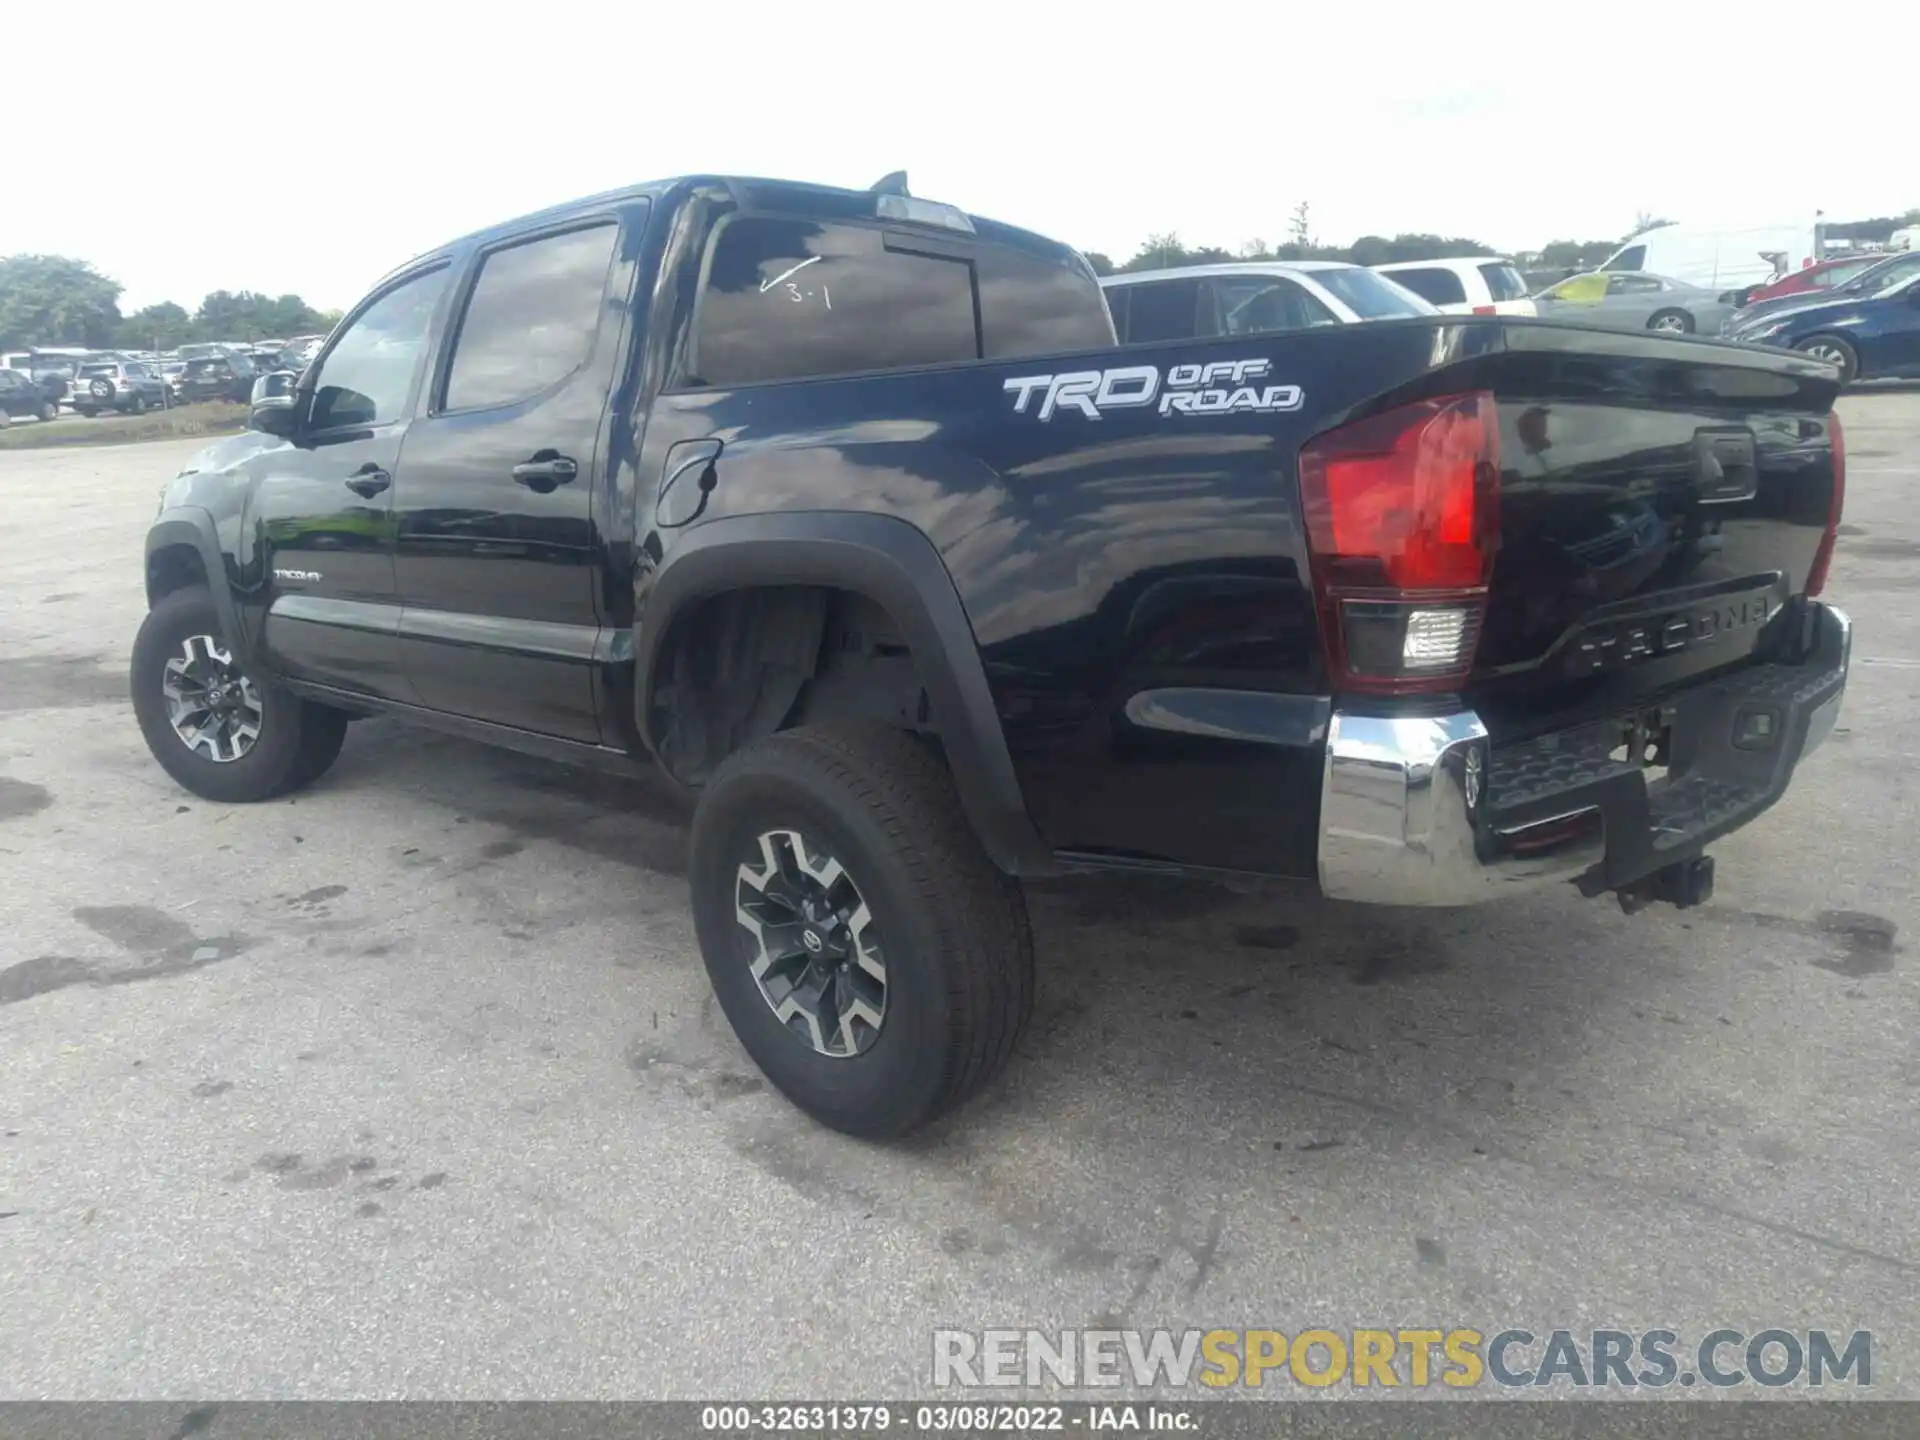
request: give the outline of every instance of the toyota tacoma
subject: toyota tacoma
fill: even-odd
[[[1626,903],[1699,904],[1712,890],[1711,843],[1767,810],[1836,721],[1848,670],[1849,619],[1821,595],[1841,513],[1843,461],[1833,368],[1794,354],[1494,316],[1420,316],[1339,327],[1122,345],[1088,264],[1066,246],[911,195],[898,175],[867,191],[705,176],[646,185],[555,208],[452,243],[397,270],[348,314],[306,370],[257,382],[249,431],[208,447],[168,484],[145,546],[146,616],[132,653],[131,696],[152,755],[186,789],[222,803],[267,800],[313,781],[332,764],[352,716],[385,713],[512,748],[613,769],[653,764],[696,796],[688,877],[699,943],[716,997],[749,1054],[791,1101],[833,1128],[899,1136],[973,1094],[1005,1064],[1030,1014],[1034,966],[1021,880],[1092,867],[1296,878],[1345,901],[1455,907],[1553,884]]]

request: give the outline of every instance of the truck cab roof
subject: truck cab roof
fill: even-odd
[[[419,255],[390,273],[388,279],[417,267],[532,230],[607,211],[642,200],[673,206],[699,192],[721,192],[740,210],[782,212],[836,219],[876,219],[883,194],[902,191],[864,190],[761,177],[696,174],[639,183],[567,201],[471,232]],[[975,238],[1063,263],[1084,263],[1076,250],[1032,231],[939,205],[962,218]],[[895,223],[920,224],[915,218],[895,216]]]

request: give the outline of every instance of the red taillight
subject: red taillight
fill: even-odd
[[[1318,436],[1302,450],[1300,469],[1302,500],[1316,597],[1334,682],[1340,690],[1390,694],[1455,690],[1471,671],[1498,539],[1498,424],[1495,398],[1486,392],[1416,402]]]
[[[1833,460],[1833,482],[1828,520],[1807,578],[1805,592],[1810,598],[1821,594],[1827,581],[1841,520],[1844,496],[1845,457],[1844,436],[1840,420],[1836,413],[1828,416]]]
[[[1471,312],[1476,315],[1493,315],[1498,313],[1495,305],[1489,304],[1484,305],[1474,305]]]

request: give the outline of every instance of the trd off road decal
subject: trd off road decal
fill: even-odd
[[[1049,421],[1057,410],[1069,409],[1096,421],[1107,411],[1157,406],[1158,414],[1195,416],[1295,411],[1302,407],[1303,393],[1300,386],[1262,384],[1271,367],[1267,358],[1172,365],[1163,374],[1160,367],[1147,365],[1006,379],[1003,390],[1014,396],[1013,413],[1026,415],[1032,408],[1040,421]]]

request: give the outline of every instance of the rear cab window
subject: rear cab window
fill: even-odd
[[[1107,307],[1092,277],[1071,265],[967,236],[853,221],[744,214],[724,220],[713,238],[696,311],[690,381],[720,387],[1105,347],[1114,343]]]

